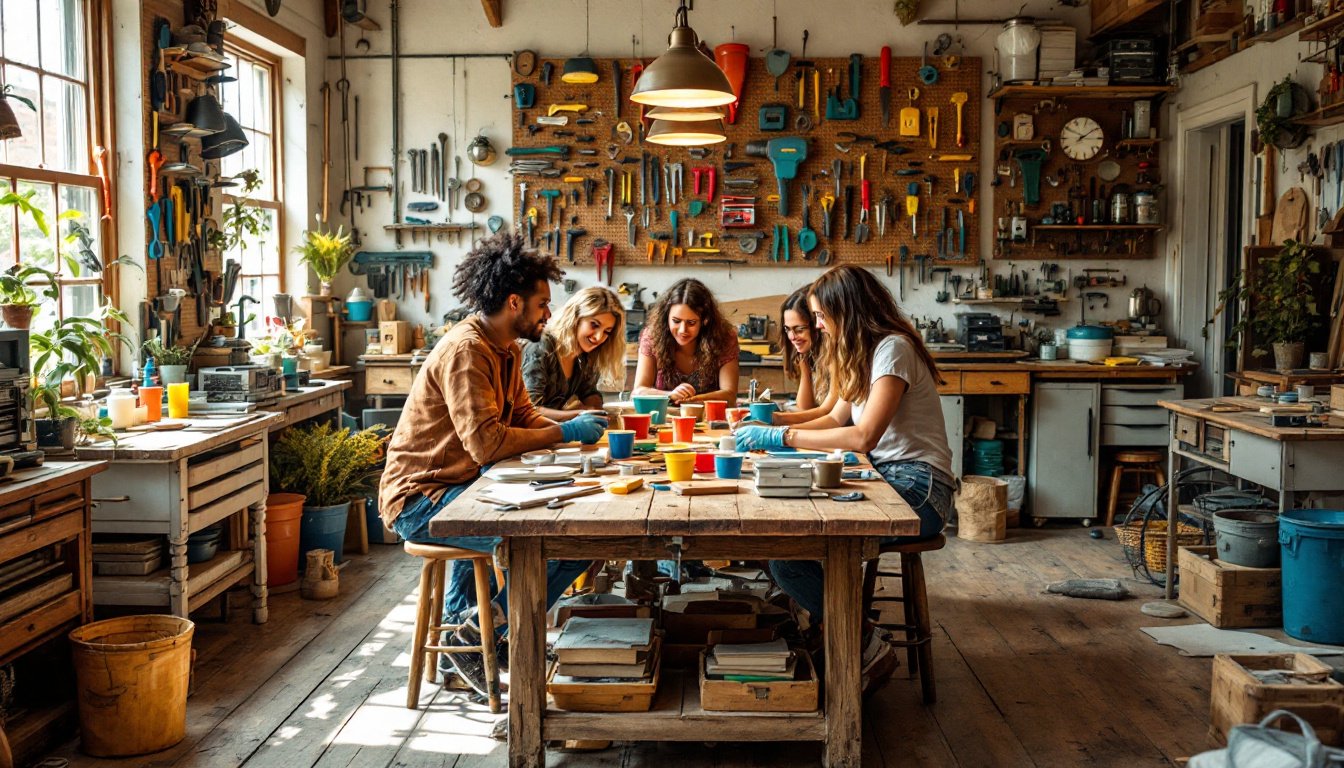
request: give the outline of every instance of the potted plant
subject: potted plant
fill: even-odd
[[[321,548],[334,550],[339,561],[351,499],[362,497],[377,488],[379,466],[383,459],[384,438],[372,428],[354,432],[346,428],[337,429],[327,421],[318,424],[290,428],[284,432],[270,452],[270,479],[273,492],[285,492],[304,495],[305,499],[300,531],[299,563],[310,549]]]
[[[160,371],[160,376],[163,384],[181,383],[186,381],[186,376],[196,348],[195,344],[189,346],[173,345],[165,346],[160,339],[156,338],[145,341],[143,348],[146,354],[153,358]]]
[[[1306,140],[1308,129],[1295,123],[1294,120],[1310,109],[1310,97],[1304,88],[1293,81],[1290,74],[1273,86],[1256,110],[1257,128],[1261,141],[1280,149],[1290,149],[1298,147]]]
[[[306,231],[304,244],[295,247],[295,251],[300,254],[300,262],[310,267],[319,280],[321,296],[332,296],[332,281],[338,273],[352,258],[354,249],[351,236],[343,231],[343,227],[339,227],[334,233],[315,229]]]
[[[1254,357],[1263,357],[1269,353],[1268,344],[1273,350],[1277,370],[1289,370],[1301,367],[1306,337],[1322,323],[1312,276],[1321,274],[1321,264],[1308,245],[1288,239],[1277,253],[1261,259],[1249,270],[1240,271],[1229,286],[1219,293],[1219,302],[1209,323],[1232,302],[1243,308],[1241,315],[1229,330],[1236,337],[1228,343],[1234,347],[1244,342],[1249,332],[1255,345],[1250,352]]]
[[[30,328],[33,314],[45,299],[58,300],[59,292],[55,275],[47,269],[31,264],[20,264],[12,267],[0,275],[0,313],[7,327],[21,330]]]
[[[71,317],[58,321],[49,330],[31,332],[29,338],[32,378],[28,395],[35,411],[39,405],[45,407],[46,417],[34,419],[40,444],[71,446],[79,432],[85,437],[111,436],[110,423],[87,413],[91,408],[79,409],[64,395],[68,383],[73,397],[87,398],[100,371],[103,358],[114,357],[117,344],[130,344],[123,334],[107,329],[108,322],[129,323],[128,317],[108,301],[94,317]]]
[[[234,179],[243,181],[240,193],[233,196],[232,203],[224,208],[220,228],[211,232],[208,239],[209,245],[217,249],[222,255],[237,249],[241,252],[245,250],[250,239],[259,238],[270,232],[272,225],[271,215],[268,210],[252,204],[250,194],[260,188],[262,181],[258,171],[251,169],[240,172]]]

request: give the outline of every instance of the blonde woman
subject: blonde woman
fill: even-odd
[[[601,408],[603,401],[599,386],[615,392],[623,387],[625,370],[624,330],[625,314],[617,295],[607,288],[594,286],[576,293],[548,325],[539,341],[526,343],[523,353],[523,380],[531,400],[544,416],[556,422],[568,421],[583,412]]]

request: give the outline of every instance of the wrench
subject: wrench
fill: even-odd
[[[625,217],[627,220],[628,238],[628,242],[630,246],[636,245],[636,229],[634,221],[635,212],[633,207],[627,206],[624,212]]]

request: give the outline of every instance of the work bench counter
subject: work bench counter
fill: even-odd
[[[554,510],[543,507],[501,512],[476,496],[494,483],[484,477],[448,505],[429,523],[432,536],[504,536],[511,595],[509,601],[510,647],[509,765],[542,768],[546,741],[564,739],[703,741],[825,741],[824,764],[833,768],[859,766],[861,753],[860,608],[863,561],[874,556],[881,537],[918,534],[919,519],[907,503],[882,480],[845,483],[867,494],[867,501],[845,503],[822,499],[759,498],[748,479],[740,480],[737,494],[688,497],[645,488],[629,495],[598,494],[576,498],[571,505]],[[792,715],[707,712],[700,708],[695,677],[675,682],[665,675],[651,712],[602,714],[566,712],[547,706],[545,654],[545,563],[547,559],[667,559],[678,543],[684,557],[699,559],[804,559],[825,561],[825,691],[822,711]]]
[[[339,413],[344,401],[343,392],[354,387],[350,380],[313,380],[310,385],[285,394],[275,403],[261,407],[260,410],[281,415],[283,419],[270,425],[269,430],[275,432],[292,425],[314,418],[331,416],[339,420]]]

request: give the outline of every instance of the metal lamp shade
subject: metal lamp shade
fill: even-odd
[[[687,108],[722,106],[734,102],[737,98],[727,77],[714,61],[699,50],[697,34],[688,26],[678,26],[671,32],[669,49],[645,69],[630,97],[631,101],[645,105]]]
[[[599,78],[594,60],[589,56],[569,58],[565,61],[560,80],[565,83],[572,84],[589,84],[597,82]]]
[[[681,109],[669,107],[656,107],[647,111],[647,117],[652,120],[662,120],[678,122],[696,122],[722,120],[724,116],[723,112],[716,108],[701,108]]]
[[[227,127],[224,111],[215,97],[209,94],[203,94],[193,99],[187,107],[185,119],[200,131],[207,131],[212,134],[224,131]]]
[[[0,97],[0,140],[8,140],[21,137],[22,133],[15,114],[8,100]]]
[[[719,143],[726,141],[726,134],[722,120],[710,120],[693,122],[660,120],[654,120],[645,139],[652,143],[668,146],[702,146]]]
[[[225,113],[224,118],[226,127],[223,131],[206,136],[202,138],[201,155],[204,159],[213,160],[229,156],[238,152],[248,146],[249,142],[239,123],[230,115]]]

